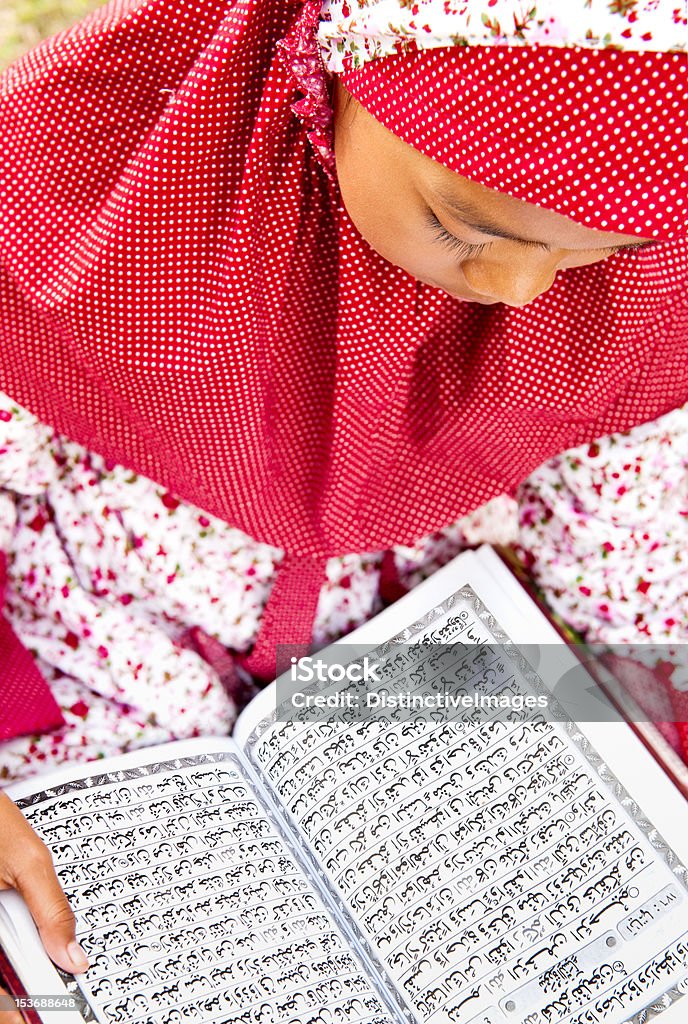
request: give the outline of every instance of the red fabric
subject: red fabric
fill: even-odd
[[[16,997],[20,996],[25,997],[29,995],[9,959],[0,946],[0,986],[4,987],[9,993]],[[18,1011],[22,1020],[29,1024],[42,1024],[41,1018],[36,1010],[28,1006],[21,1011]]]
[[[29,652],[20,643],[7,620],[0,616],[0,682],[2,689],[2,699],[0,703],[0,741],[19,735],[45,731],[65,723],[60,710]],[[6,557],[0,551],[0,609],[3,605],[6,580]]]
[[[660,239],[685,238],[688,198],[685,164],[688,152],[685,124],[687,62],[685,53],[638,53],[542,47],[452,48],[435,49],[373,62],[340,76],[348,91],[396,136],[455,172],[487,186],[568,217],[591,229]],[[408,95],[422,97],[422,116],[408,117]]]
[[[395,556],[393,551],[389,550],[384,553],[380,567],[379,592],[381,598],[385,605],[393,604],[402,597],[408,590],[400,580]]]
[[[676,667],[671,661],[662,661],[652,668],[631,657],[610,653],[602,656],[602,662],[623,686],[638,706],[647,716],[647,720],[656,726],[664,738],[688,765],[688,694],[672,684],[672,677]]]
[[[203,631],[200,627],[193,627],[181,639],[185,646],[199,654],[215,671],[225,691],[232,700],[239,713],[256,695],[258,690],[254,683],[238,671],[236,663],[230,652],[217,640]]]
[[[286,557],[278,573],[264,613],[259,635],[250,656],[241,660],[242,667],[259,679],[269,680],[288,669],[291,657],[302,657],[308,654],[312,637],[312,628],[325,571],[325,561],[307,557]]]
[[[660,415],[688,399],[685,241],[679,238],[643,252],[618,254],[603,264],[561,273],[551,291],[522,310],[471,306],[415,281],[370,250],[340,207],[336,184],[291,107],[299,96],[297,73],[309,89],[307,40],[320,3],[207,0],[115,0],[72,31],[19,62],[0,82],[0,388],[56,429],[117,463],[123,463],[255,537],[320,566],[326,556],[411,542],[514,486],[547,457],[573,445]],[[550,81],[542,72],[521,107],[504,94],[506,130],[533,125],[533,110],[545,111]],[[633,223],[653,225],[652,189],[666,186],[660,173],[655,182],[637,181]],[[303,11],[304,66],[291,67],[278,45]],[[261,637],[261,650],[290,635],[290,605],[272,606],[273,633]],[[647,139],[658,161],[667,146],[658,102]],[[629,90],[613,115],[623,124],[630,108],[645,110],[646,96]],[[621,171],[610,149],[589,187]],[[483,57],[477,51],[467,67],[466,94],[471,93]],[[303,573],[304,606],[312,607],[312,573]],[[509,148],[500,149],[504,172],[509,168]],[[620,54],[616,70],[623,80],[626,65]],[[491,147],[492,126],[479,143]],[[316,117],[308,101],[300,115]]]

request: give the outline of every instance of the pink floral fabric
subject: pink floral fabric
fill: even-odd
[[[526,561],[555,611],[590,641],[617,644],[645,642],[667,643],[688,642],[688,405],[656,421],[567,452],[547,462],[528,479],[519,493],[520,546]]]
[[[416,0],[412,3],[401,0],[325,0],[318,36],[325,66],[330,72],[339,73],[361,67],[369,60],[415,50],[460,45],[497,46],[553,46],[645,52],[685,51],[687,43],[686,3],[679,0],[539,0]]]
[[[560,455],[539,468],[519,491],[520,552],[543,590],[550,606],[591,643],[616,645],[606,664],[671,746],[688,763],[688,676],[684,646],[688,640],[688,405],[650,423]]]

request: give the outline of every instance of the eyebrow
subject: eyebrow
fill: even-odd
[[[479,209],[468,201],[458,199],[449,193],[442,190],[435,190],[435,196],[440,202],[451,209],[463,222],[467,227],[482,233],[513,241],[527,247],[536,248],[551,252],[552,248],[550,244],[530,239],[525,239],[506,230],[485,217]],[[654,240],[645,240],[636,242],[620,243],[609,246],[595,246],[600,249],[617,249],[642,248],[656,244]]]

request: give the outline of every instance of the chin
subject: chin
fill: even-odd
[[[466,291],[456,290],[452,290],[445,288],[440,285],[435,285],[447,294],[462,301],[472,303],[491,306],[499,304],[501,300],[495,298],[491,298]]]
[[[484,305],[492,306],[500,303],[502,301],[498,299],[471,295],[465,295],[458,293],[448,293],[453,295],[463,301]]]

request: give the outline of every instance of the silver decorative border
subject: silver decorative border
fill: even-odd
[[[232,760],[238,763],[235,755],[229,751],[214,753],[201,753],[128,769],[122,769],[77,779],[30,795],[14,801],[20,809],[34,806],[47,799],[64,796],[70,793],[110,784],[143,778],[169,770],[191,767],[199,763],[218,763],[223,761]],[[152,753],[156,748],[151,748]]]

